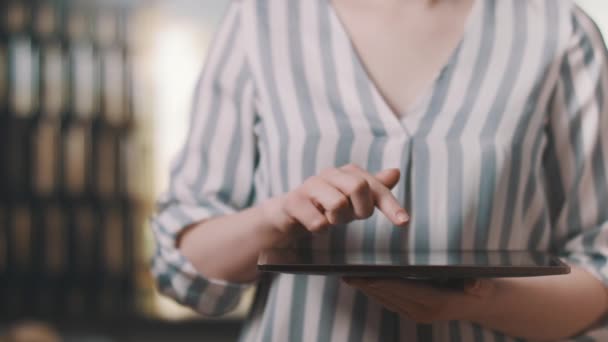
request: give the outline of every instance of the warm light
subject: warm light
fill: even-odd
[[[188,130],[192,101],[197,80],[204,64],[204,58],[209,43],[212,29],[205,30],[205,26],[190,24],[173,20],[157,26],[154,31],[154,40],[148,55],[151,80],[154,85],[152,89],[153,96],[149,101],[154,114],[154,170],[156,193],[166,190],[169,179],[169,167],[185,141]],[[155,296],[153,305],[157,315],[168,320],[200,319],[200,316],[168,299],[160,296]],[[237,309],[228,317],[232,318],[244,316],[250,306],[253,296],[252,290],[244,298]]]
[[[156,182],[159,186],[159,191],[165,187],[168,181],[168,167],[185,140],[189,118],[191,102],[197,78],[203,63],[205,52],[203,48],[206,44],[201,40],[201,34],[195,30],[175,23],[168,26],[159,31],[155,42],[153,70],[155,86],[154,92],[155,112],[155,168]]]

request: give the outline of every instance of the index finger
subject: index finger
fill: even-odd
[[[375,205],[392,223],[399,226],[403,226],[409,222],[409,216],[406,210],[402,208],[399,202],[388,188],[372,175],[365,171],[355,166],[346,166],[343,171],[351,172],[365,179],[369,184],[373,197]]]

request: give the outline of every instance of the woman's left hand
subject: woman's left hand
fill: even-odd
[[[495,285],[491,279],[481,279],[468,281],[461,290],[442,288],[433,286],[417,281],[394,279],[356,278],[343,278],[347,284],[359,290],[388,309],[418,323],[430,323],[438,321],[461,320],[473,321],[487,313],[495,291]]]

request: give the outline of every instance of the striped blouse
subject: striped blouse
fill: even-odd
[[[232,213],[293,189],[324,168],[354,163],[374,173],[385,168],[399,168],[403,176],[393,192],[411,214],[411,229],[397,229],[378,211],[368,219],[334,227],[326,233],[302,241],[303,248],[405,251],[444,250],[538,250],[559,253],[568,263],[580,265],[608,285],[608,60],[600,33],[591,19],[570,0],[476,0],[466,25],[464,36],[432,85],[401,118],[395,115],[369,76],[329,0],[237,0],[232,3],[220,29],[197,87],[187,143],[174,162],[169,189],[163,196],[152,224],[158,247],[151,266],[161,291],[204,315],[222,315],[233,308],[246,288],[257,285],[256,297],[240,339],[248,341],[514,341],[509,337],[463,320],[420,325],[393,314],[333,277],[298,275],[263,276],[254,284],[235,284],[199,275],[176,247],[176,237],[185,226],[210,217]],[[608,341],[608,322],[589,329],[582,340]]]

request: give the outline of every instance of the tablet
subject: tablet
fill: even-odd
[[[459,251],[397,252],[329,251],[294,249],[272,249],[264,251],[258,258],[258,270],[265,272],[273,272],[299,274],[368,277],[401,277],[411,279],[463,279],[493,277],[524,277],[569,274],[570,268],[555,256],[541,252],[521,251],[485,251],[481,252]]]

